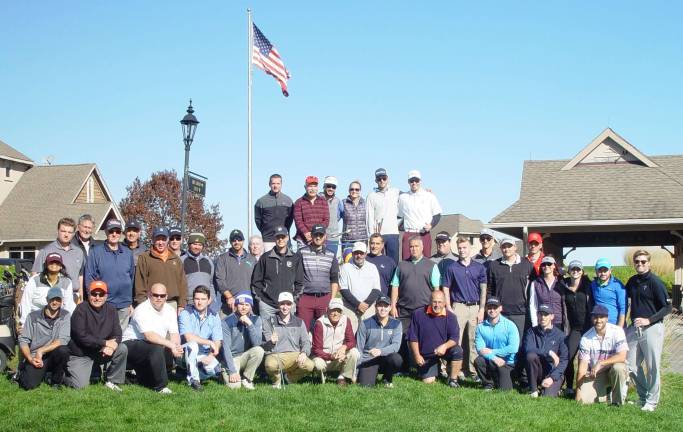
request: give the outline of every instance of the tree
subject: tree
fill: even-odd
[[[167,170],[153,173],[150,179],[144,182],[137,178],[126,188],[127,196],[121,200],[119,206],[126,220],[136,219],[142,224],[142,240],[148,244],[154,228],[160,226],[170,227],[175,226],[180,227],[181,211],[181,182],[175,170]],[[201,232],[206,236],[207,242],[205,248],[206,254],[215,255],[226,250],[227,241],[218,239],[218,234],[224,227],[218,203],[205,208],[203,197],[188,191],[188,199],[186,221],[186,233]]]

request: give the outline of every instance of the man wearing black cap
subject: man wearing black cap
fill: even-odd
[[[501,251],[495,246],[496,242],[495,234],[492,230],[485,228],[480,231],[479,238],[481,248],[477,254],[473,258],[473,260],[483,264],[488,268],[489,263],[502,257]]]
[[[254,299],[258,301],[260,315],[264,322],[268,320],[278,312],[278,296],[283,292],[301,292],[303,286],[304,276],[301,254],[292,252],[288,245],[289,236],[286,227],[280,226],[275,229],[276,246],[269,252],[263,254],[255,266],[251,282],[251,287]]]
[[[183,254],[181,258],[187,283],[187,287],[188,295],[187,302],[192,304],[194,290],[197,286],[204,286],[209,290],[210,296],[208,309],[210,313],[218,314],[221,306],[221,300],[217,297],[214,285],[214,262],[202,252],[206,243],[206,238],[201,232],[195,232],[188,235],[188,248],[187,253]]]
[[[28,390],[38,387],[42,381],[47,371],[52,373],[52,386],[62,385],[70,352],[67,346],[70,339],[70,324],[71,316],[67,311],[62,309],[62,292],[57,286],[49,289],[46,297],[47,305],[42,309],[31,312],[28,316],[19,336],[18,341],[23,357],[18,369],[18,382],[22,388]]]
[[[123,242],[128,248],[132,251],[135,263],[137,264],[137,260],[140,255],[148,250],[140,240],[141,224],[135,220],[131,220],[126,223],[124,232],[125,238]]]
[[[282,226],[289,232],[293,222],[293,203],[292,199],[281,191],[282,187],[282,177],[278,174],[272,174],[269,179],[269,192],[257,200],[254,207],[255,225],[261,233],[263,240],[264,253],[269,252],[275,245],[275,231],[277,227]]]
[[[581,339],[579,351],[579,362],[576,387],[576,400],[585,404],[607,401],[614,405],[623,405],[627,392],[627,370],[626,363],[628,347],[624,331],[621,327],[608,322],[609,312],[604,305],[595,305],[591,313],[593,322],[593,326]],[[611,391],[608,396],[609,387]]]
[[[238,229],[234,229],[230,232],[229,239],[231,246],[228,251],[218,256],[216,260],[215,283],[218,292],[222,299],[222,311],[225,316],[233,313],[235,297],[238,293],[245,291],[250,291],[251,279],[257,260],[257,259],[244,248],[244,234]]]
[[[538,325],[526,330],[523,346],[526,354],[526,367],[529,384],[529,390],[531,397],[539,397],[539,386],[541,387],[543,396],[556,397],[562,385],[564,373],[568,363],[568,351],[565,341],[565,336],[563,332],[553,325],[554,314],[550,305],[540,304],[537,309]]]
[[[448,232],[444,231],[440,231],[435,237],[436,248],[437,252],[429,258],[437,264],[442,275],[443,275],[446,267],[452,262],[456,261],[457,257],[452,253],[451,244],[451,238]]]
[[[311,244],[300,249],[304,273],[304,281],[301,293],[294,292],[295,297],[298,297],[297,310],[297,316],[303,320],[309,332],[314,322],[326,313],[330,299],[335,297],[339,289],[339,266],[335,254],[326,248],[326,228],[320,224],[314,224],[311,230],[312,240]]]
[[[387,169],[380,168],[375,171],[375,180],[377,187],[368,196],[366,202],[368,227],[371,234],[377,233],[381,234],[384,241],[385,255],[389,256],[397,263],[399,260],[399,240],[398,217],[398,202],[400,190],[389,185],[389,179]]]
[[[169,231],[168,247],[169,251],[180,257],[185,252],[181,250],[182,242],[182,233],[179,227],[171,227],[167,230]]]
[[[132,311],[133,293],[133,286],[135,275],[135,264],[133,254],[130,249],[120,244],[122,225],[120,221],[113,219],[106,223],[105,230],[107,237],[106,242],[92,247],[86,264],[85,275],[85,286],[89,287],[93,281],[104,281],[108,288],[107,302],[116,308],[121,329],[126,329]]]

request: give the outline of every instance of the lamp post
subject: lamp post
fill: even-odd
[[[200,123],[194,115],[194,110],[192,106],[192,100],[191,100],[187,109],[187,113],[180,122],[182,127],[183,138],[185,151],[184,168],[183,182],[182,186],[181,209],[181,232],[184,239],[185,237],[185,227],[187,204],[188,181],[189,159],[189,154],[196,130],[197,126]]]

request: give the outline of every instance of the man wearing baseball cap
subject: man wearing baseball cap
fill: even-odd
[[[318,195],[327,201],[329,212],[329,223],[326,231],[327,235],[326,244],[326,248],[336,255],[337,254],[341,233],[339,221],[343,218],[343,206],[341,200],[336,196],[336,192],[338,185],[338,181],[336,177],[332,176],[326,176],[323,185],[323,192]]]
[[[488,268],[489,263],[497,259],[501,258],[502,254],[499,248],[495,247],[496,241],[495,233],[491,229],[485,228],[480,231],[479,240],[481,248],[475,256],[473,260],[483,264]]]
[[[474,360],[475,368],[485,390],[491,390],[495,388],[502,390],[513,390],[511,373],[515,365],[515,360],[520,344],[520,338],[515,324],[501,314],[503,306],[500,300],[495,297],[488,297],[486,304],[486,315],[484,321],[477,326],[475,344],[479,356]]]
[[[236,293],[235,300],[235,312],[227,316],[222,322],[223,340],[223,356],[229,376],[225,384],[231,388],[243,387],[248,390],[254,390],[253,380],[256,370],[261,363],[264,356],[264,350],[261,346],[263,341],[262,324],[261,318],[253,313],[253,299],[249,292]]]
[[[124,234],[125,238],[123,244],[129,248],[133,254],[134,260],[136,264],[139,256],[143,253],[147,251],[147,249],[140,239],[141,235],[141,225],[138,221],[133,219],[128,221],[125,225]]]
[[[536,277],[540,277],[542,275],[541,270],[541,266],[542,260],[545,256],[543,250],[543,239],[541,234],[537,232],[532,232],[528,234],[527,242],[529,251],[527,257],[528,260],[533,264],[536,276]]]
[[[386,169],[382,168],[378,168],[375,172],[375,180],[377,187],[367,197],[366,203],[367,211],[367,222],[370,234],[380,233],[384,241],[385,255],[391,257],[395,262],[399,262],[399,250],[398,203],[400,193],[400,189],[390,186],[388,173]]]
[[[120,221],[112,219],[107,222],[105,227],[106,239],[104,243],[93,245],[86,263],[85,274],[86,291],[94,281],[102,281],[106,283],[107,289],[106,301],[116,308],[119,322],[122,329],[126,328],[133,309],[133,286],[135,275],[135,260],[132,251],[120,243],[122,231],[122,225]]]
[[[327,313],[316,320],[312,332],[312,353],[315,369],[320,372],[323,383],[326,372],[339,372],[336,383],[340,386],[345,386],[348,381],[355,382],[356,367],[360,352],[355,348],[356,342],[350,319],[343,315],[343,304],[340,298],[332,298],[329,303]]]
[[[269,179],[269,185],[270,191],[256,201],[254,208],[255,225],[261,233],[263,242],[264,253],[269,252],[275,245],[275,229],[280,226],[285,227],[288,233],[293,223],[293,202],[291,198],[282,192],[282,178],[280,174],[272,174]]]
[[[214,285],[214,261],[209,257],[203,253],[207,241],[205,235],[200,232],[193,232],[188,236],[187,245],[187,252],[180,257],[183,264],[187,287],[188,296],[187,303],[192,303],[194,290],[197,286],[204,286],[210,291],[210,300],[208,309],[211,313],[218,314],[221,308],[221,301],[216,292]]]
[[[70,327],[71,315],[65,310],[61,308],[64,294],[60,288],[53,287],[48,290],[46,297],[47,304],[44,308],[34,311],[29,314],[18,338],[18,342],[23,358],[18,367],[18,382],[23,389],[28,390],[38,387],[43,380],[47,372],[52,372],[51,385],[56,386],[62,385],[70,352],[67,346],[70,339]]]
[[[228,315],[232,313],[234,309],[234,299],[236,294],[242,292],[250,290],[251,279],[257,260],[257,259],[244,248],[244,236],[241,230],[234,229],[230,232],[229,239],[231,246],[227,251],[216,258],[215,283],[223,304],[222,311],[224,315]]]
[[[258,312],[264,322],[270,319],[279,309],[278,297],[280,293],[285,292],[301,292],[304,281],[304,272],[301,254],[292,252],[288,245],[289,236],[287,230],[282,226],[275,229],[276,246],[270,251],[261,256],[254,269],[251,281],[251,288],[254,299],[258,301]]]
[[[185,253],[185,252],[181,250],[182,242],[182,238],[183,234],[179,227],[171,227],[167,230],[169,231],[168,246],[169,251],[175,254],[179,257]]]
[[[609,311],[605,306],[596,304],[591,313],[593,322],[593,326],[581,339],[579,351],[579,361],[576,388],[576,400],[585,404],[590,404],[596,402],[609,402],[614,405],[623,405],[627,394],[627,369],[626,365],[628,346],[623,328],[608,322]],[[608,388],[612,389],[608,396]]]
[[[622,282],[611,274],[611,269],[612,265],[608,259],[601,258],[596,261],[595,267],[596,277],[591,284],[591,294],[594,304],[604,306],[609,312],[608,323],[624,327],[627,308],[627,297],[625,288]]]
[[[312,242],[298,251],[301,255],[304,275],[303,291],[295,294],[298,299],[296,314],[303,320],[307,330],[310,330],[317,319],[325,315],[330,299],[335,298],[339,288],[339,265],[335,254],[325,248],[326,232],[324,225],[316,224],[311,228]]]
[[[398,217],[402,219],[400,226],[402,225],[404,231],[401,242],[402,258],[405,259],[410,255],[409,239],[419,236],[423,242],[425,256],[431,256],[431,241],[432,243],[431,231],[438,223],[440,219],[442,211],[441,207],[437,199],[433,193],[426,190],[421,187],[421,173],[416,170],[411,170],[408,174],[408,182],[410,186],[410,191],[399,196],[398,207]]]
[[[307,176],[305,180],[305,191],[304,195],[295,201],[293,208],[294,220],[296,228],[296,234],[294,238],[300,248],[311,243],[312,239],[311,228],[316,224],[322,224],[326,229],[329,224],[330,216],[328,203],[325,199],[318,196],[318,178],[315,176]]]
[[[265,359],[265,369],[273,383],[273,387],[279,389],[283,386],[282,378],[291,383],[295,383],[304,376],[311,373],[314,368],[314,363],[309,357],[311,350],[311,345],[307,330],[302,320],[291,314],[294,298],[291,292],[284,291],[279,294],[278,299],[279,308],[277,313],[263,322],[264,349],[268,352]]]
[[[64,275],[64,266],[62,257],[59,253],[53,252],[46,256],[42,265],[42,271],[38,274],[30,278],[24,287],[19,306],[19,324],[23,326],[29,314],[34,311],[41,310],[46,306],[46,295],[51,288],[58,288],[62,290],[63,296],[62,308],[71,313],[76,307],[74,300],[71,281],[68,277]]]
[[[166,287],[167,293],[166,301],[180,313],[187,302],[187,283],[182,262],[179,257],[168,249],[169,230],[163,227],[158,227],[153,230],[152,241],[152,248],[140,256],[136,267],[135,286],[135,303],[140,304],[146,300],[151,286],[158,283],[162,284]]]
[[[550,305],[540,304],[537,309],[537,317],[538,325],[526,330],[523,346],[525,350],[527,374],[529,382],[529,390],[531,397],[539,397],[539,386],[542,396],[557,397],[563,381],[563,376],[568,363],[568,352],[564,332],[553,325],[554,312]]]
[[[357,329],[360,321],[373,316],[375,312],[374,307],[375,300],[381,295],[380,275],[375,265],[366,260],[367,247],[364,242],[357,242],[353,244],[352,253],[352,258],[349,262],[342,265],[340,271],[339,280],[340,292],[342,296],[345,315],[351,320],[351,323],[354,333]]]
[[[67,367],[68,373],[65,381],[67,385],[79,389],[87,387],[90,383],[91,373],[94,364],[99,369],[103,364],[106,368],[106,388],[118,392],[122,391],[119,385],[124,383],[127,358],[127,346],[121,343],[122,337],[122,332],[116,307],[108,301],[108,285],[102,280],[92,280],[88,286],[88,295],[87,302],[80,303],[76,308],[71,319],[71,339],[68,345],[71,354]]]

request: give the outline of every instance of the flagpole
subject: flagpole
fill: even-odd
[[[252,60],[253,42],[252,19],[252,13],[251,9],[247,9],[248,21],[248,140],[248,187],[247,200],[248,216],[247,225],[248,237],[251,237],[252,233],[252,222],[253,218],[252,195]]]

